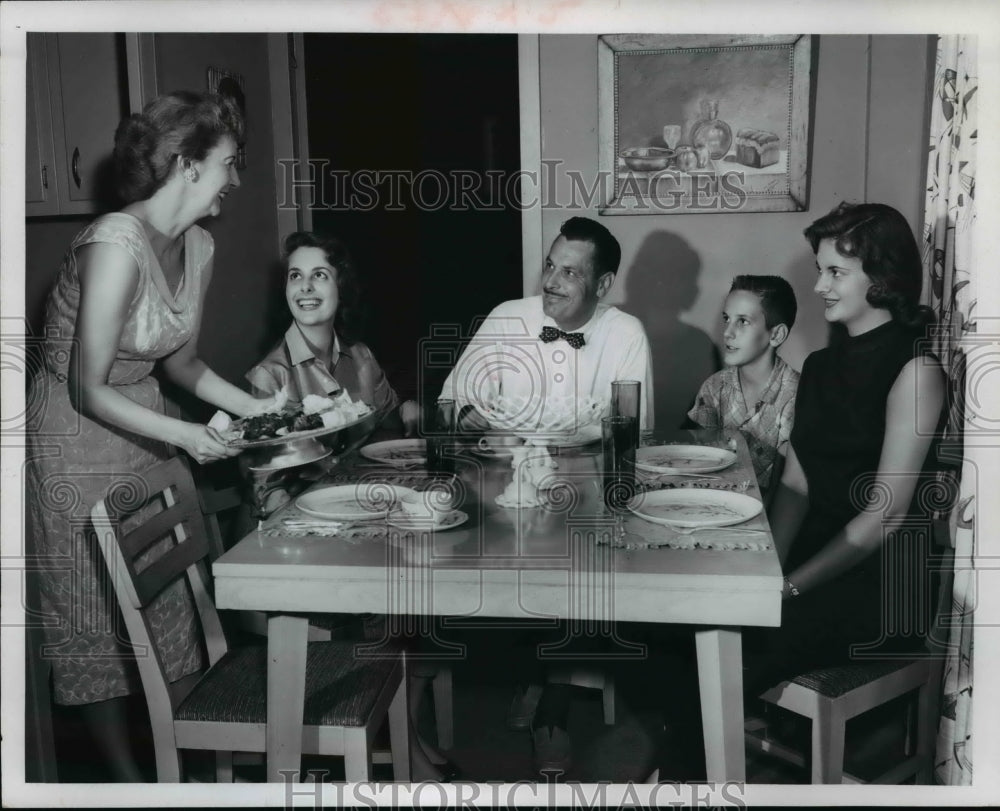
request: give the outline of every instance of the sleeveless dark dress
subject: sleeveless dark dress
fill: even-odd
[[[921,343],[922,331],[912,331],[893,321],[854,337],[842,330],[831,339],[831,345],[808,356],[801,372],[791,442],[807,479],[809,495],[809,510],[790,552],[784,570],[789,573],[824,547],[865,505],[888,506],[873,487],[886,427],[886,407],[889,393],[904,365],[925,351]],[[926,635],[936,593],[926,567],[931,535],[929,484],[934,480],[929,462],[937,456],[933,442],[924,466],[926,477],[918,486],[904,524],[886,540],[881,549],[844,574],[783,604],[782,628],[764,634],[772,659],[766,680],[786,677],[796,672],[870,656],[899,654],[919,648]]]

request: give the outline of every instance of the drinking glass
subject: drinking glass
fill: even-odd
[[[455,473],[454,451],[456,426],[455,422],[456,410],[456,404],[454,400],[445,399],[438,401],[435,407],[431,429],[426,438],[427,448],[427,466],[429,471],[445,473]]]
[[[633,417],[617,416],[602,418],[603,484],[603,495],[605,506],[612,511],[621,511],[625,509],[628,502],[635,494],[635,446],[634,442],[636,421]]]
[[[611,403],[611,409],[610,416],[619,416],[630,417],[635,420],[634,429],[634,448],[640,447],[640,408],[641,382],[634,380],[617,380],[612,382]]]

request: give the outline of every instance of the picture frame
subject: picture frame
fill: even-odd
[[[617,34],[598,37],[599,117],[599,163],[603,200],[598,212],[603,215],[801,211],[808,209],[809,151],[813,39],[810,35],[637,35]]]
[[[209,92],[227,96],[237,104],[245,120],[247,115],[246,104],[245,80],[241,74],[228,71],[213,67],[208,67],[207,73],[208,88]],[[247,165],[246,146],[245,141],[237,145],[236,168],[240,171],[246,170]]]

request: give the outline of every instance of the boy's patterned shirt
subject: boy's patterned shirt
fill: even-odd
[[[748,444],[759,486],[763,492],[771,485],[772,472],[778,455],[786,452],[794,418],[795,399],[800,374],[776,355],[774,368],[758,401],[748,406],[745,402],[738,375],[738,367],[728,367],[710,376],[701,386],[694,405],[688,413],[689,417],[703,428],[723,428],[740,430]]]

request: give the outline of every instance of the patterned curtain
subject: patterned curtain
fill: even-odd
[[[948,519],[950,545],[954,546],[954,581],[950,613],[940,721],[934,770],[936,782],[946,785],[970,785],[972,781],[972,753],[973,609],[975,605],[975,467],[963,459],[963,430],[970,420],[965,411],[967,362],[976,349],[970,338],[976,333],[976,270],[972,265],[973,234],[976,218],[975,192],[978,90],[976,36],[940,36],[938,43],[932,109],[923,238],[924,263],[930,282],[925,296],[939,317],[934,347],[949,376],[948,421],[943,445],[945,460],[953,462],[952,469],[942,474],[942,484],[959,493]]]

